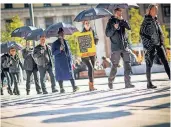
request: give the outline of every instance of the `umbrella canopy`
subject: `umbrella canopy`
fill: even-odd
[[[109,16],[110,16],[114,15],[106,9],[102,8],[91,8],[87,10],[85,10],[83,11],[78,14],[74,20],[74,21],[79,22],[87,20],[90,21],[88,20],[93,20]]]
[[[24,26],[22,27],[17,28],[11,33],[11,37],[24,37],[33,30],[38,29],[36,27],[30,26]]]
[[[130,8],[138,8],[140,7],[136,4],[123,4],[125,3],[121,4],[116,4],[112,3],[114,4],[99,4],[95,7],[98,8],[104,8],[109,10],[112,11],[117,8],[123,8],[121,9]]]
[[[37,29],[33,30],[25,36],[25,39],[28,40],[33,40],[38,41],[39,40],[41,35],[44,33],[43,29],[39,28],[41,29]]]
[[[22,50],[23,48],[21,45],[13,41],[12,42],[2,43],[1,43],[0,47],[1,45],[1,53],[6,53],[10,50],[9,49],[13,47],[17,50]]]
[[[72,35],[73,33],[78,31],[78,29],[76,27],[69,24],[65,24],[65,23],[60,22],[49,26],[45,31],[46,35],[46,37],[57,37],[59,28],[62,28],[64,30],[64,34],[67,35]]]

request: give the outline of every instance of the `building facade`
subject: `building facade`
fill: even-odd
[[[33,4],[34,17],[35,25],[36,27],[46,29],[49,25],[60,22],[63,22],[75,25],[81,32],[82,30],[82,23],[73,22],[74,19],[77,14],[83,10],[96,6],[95,4],[91,5],[92,4],[61,4],[51,3],[53,4],[47,3],[42,3],[40,4]],[[5,29],[5,24],[11,22],[11,18],[16,15],[18,15],[25,25],[30,25],[30,21],[29,8],[28,4],[1,4],[1,30]],[[104,56],[110,57],[111,52],[110,47],[110,40],[105,35],[105,29],[109,18],[105,18],[101,19],[98,19],[91,22],[92,26],[95,30],[99,38],[99,42],[97,46],[97,57],[99,61],[101,61],[101,57]],[[159,17],[161,24],[165,24],[166,25],[168,30],[170,30],[170,5],[168,4],[160,4],[159,7]],[[148,4],[139,4],[140,8],[139,8],[141,16],[142,15],[144,15],[148,6]],[[127,10],[124,10],[123,16],[125,19],[129,19],[129,15]],[[53,38],[46,40],[49,42],[53,42],[55,38]]]

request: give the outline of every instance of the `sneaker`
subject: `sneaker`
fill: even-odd
[[[46,91],[44,91],[43,94],[48,94],[48,92]]]
[[[53,93],[55,93],[59,91],[57,89],[53,89],[52,92]]]
[[[37,94],[42,94],[42,92],[40,91],[38,91]]]

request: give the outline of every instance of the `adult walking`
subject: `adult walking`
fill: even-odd
[[[97,90],[94,86],[94,68],[96,59],[96,55],[92,56],[90,56],[88,57],[82,58],[82,60],[86,65],[88,67],[88,71],[89,83],[89,90],[92,91]],[[93,33],[94,41],[96,45],[97,43],[97,39],[98,41],[97,36],[95,39],[95,33],[93,29],[91,28],[90,23],[89,21],[84,21],[83,23],[84,27],[82,32],[87,32],[92,31]]]
[[[108,22],[106,27],[106,31],[105,32],[107,37],[110,37],[111,45],[111,52],[112,50],[111,58],[112,66],[109,78],[108,79],[108,85],[110,89],[113,89],[113,82],[116,76],[117,70],[118,65],[119,65],[120,58],[121,56],[124,62],[124,73],[125,87],[127,88],[131,88],[135,86],[131,84],[131,76],[130,78],[131,70],[131,62],[130,53],[128,47],[128,40],[125,33],[125,29],[130,30],[131,30],[130,26],[128,22],[122,18],[122,9],[118,8],[117,7],[114,11],[114,16],[111,17]]]
[[[19,57],[16,52],[16,50],[13,46],[11,49],[10,47],[10,54],[9,69],[9,73],[11,73],[13,81],[14,81],[14,94],[16,95],[20,95],[20,92],[18,87],[19,83],[20,68],[21,67],[23,71],[23,66]]]
[[[53,93],[58,92],[58,90],[56,88],[56,84],[55,77],[53,71],[53,69],[52,54],[50,46],[46,44],[46,38],[44,32],[40,37],[40,44],[35,47],[34,50],[33,56],[38,67],[38,68],[40,75],[40,80],[43,93],[44,94],[48,94],[47,89],[46,91],[45,78],[46,72],[48,72],[50,76],[51,82],[51,88]]]
[[[24,59],[24,68],[26,72],[27,77],[26,80],[26,92],[28,96],[30,93],[31,76],[33,73],[34,77],[34,80],[37,93],[38,94],[42,94],[40,85],[39,85],[38,70],[37,65],[34,60],[33,57],[33,48],[29,47],[32,45],[30,43],[32,42],[28,41],[26,43],[26,48],[22,50],[22,54]]]
[[[68,43],[64,38],[64,30],[61,28],[59,28],[58,35],[59,37],[57,38],[59,39],[54,42],[53,41],[52,48],[52,53],[55,57],[55,72],[56,80],[58,81],[60,88],[60,93],[64,93],[65,91],[63,87],[63,81],[66,80],[70,80],[71,84],[72,84],[73,92],[75,92],[79,89],[78,88],[75,84],[74,73],[73,74],[72,61],[72,55],[70,51],[70,49]]]
[[[141,26],[140,33],[140,34],[142,41],[144,49],[146,65],[146,69],[147,83],[147,88],[152,89],[157,87],[153,85],[151,79],[151,70],[156,53],[161,60],[164,66],[166,72],[170,80],[170,69],[166,56],[166,54],[163,43],[164,43],[164,39],[162,30],[157,18],[158,8],[158,6],[154,4],[150,4],[148,7],[148,11]]]

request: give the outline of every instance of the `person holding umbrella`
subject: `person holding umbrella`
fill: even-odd
[[[158,6],[154,4],[150,4],[148,7],[147,14],[146,14],[143,22],[142,23],[140,30],[140,37],[141,35],[142,42],[144,49],[146,65],[146,71],[147,83],[147,87],[148,89],[152,89],[157,88],[156,86],[152,84],[151,77],[151,70],[153,63],[154,59],[156,55],[156,53],[162,62],[164,66],[164,67],[169,79],[170,79],[170,68],[168,63],[164,46],[164,38],[162,30],[160,25],[158,21],[157,15],[158,11]]]
[[[111,57],[112,67],[109,78],[108,79],[108,85],[110,89],[113,89],[113,82],[116,76],[117,70],[118,64],[119,66],[120,57],[122,57],[124,62],[124,73],[125,87],[127,88],[131,88],[135,86],[131,84],[131,76],[130,78],[131,70],[131,58],[128,46],[129,45],[127,40],[128,40],[125,33],[125,29],[130,30],[131,30],[130,26],[128,22],[122,18],[122,9],[118,8],[117,7],[114,11],[114,16],[111,17],[108,22],[106,27],[106,31],[105,32],[107,37],[110,37],[111,43],[111,50],[112,52]]]
[[[14,91],[15,95],[20,95],[20,92],[18,86],[19,82],[20,68],[21,67],[23,71],[23,66],[18,55],[17,56],[16,49],[13,47],[11,47],[9,51],[10,56],[9,59],[10,57],[9,64],[9,72],[11,73],[14,83]]]
[[[94,88],[94,69],[96,58],[95,54],[94,56],[90,56],[88,57],[82,58],[82,60],[86,65],[88,67],[88,71],[89,83],[89,90],[92,91],[96,90],[98,89]],[[93,29],[91,28],[90,23],[89,21],[83,21],[83,23],[84,27],[82,32],[86,32],[91,31],[93,32],[94,40],[95,44],[97,44],[98,40],[97,35],[95,39],[95,33]]]
[[[60,88],[60,93],[64,93],[65,91],[63,87],[63,81],[66,80],[70,80],[71,84],[72,84],[73,92],[75,92],[79,89],[78,88],[75,84],[74,73],[73,74],[72,61],[72,56],[68,43],[64,38],[64,30],[61,28],[59,28],[58,35],[58,41],[57,39],[54,43],[53,41],[52,48],[52,53],[55,57],[55,66],[56,80],[58,81]]]
[[[40,44],[35,47],[34,49],[33,56],[38,67],[38,68],[40,75],[40,80],[43,93],[44,94],[48,94],[47,89],[46,91],[45,78],[46,72],[48,72],[50,76],[51,80],[51,84],[52,92],[54,93],[59,91],[56,88],[56,84],[55,77],[53,71],[53,69],[52,54],[50,46],[46,44],[46,37],[44,32],[39,35],[40,37]]]
[[[33,56],[33,48],[30,47],[31,44],[30,43],[32,42],[28,41],[26,43],[26,48],[22,50],[22,54],[24,59],[24,68],[26,72],[27,77],[26,82],[26,91],[28,96],[30,93],[30,83],[32,72],[34,76],[34,79],[36,88],[37,94],[41,94],[42,92],[41,93],[41,88],[39,84],[38,71],[37,64],[36,64],[34,59]]]

